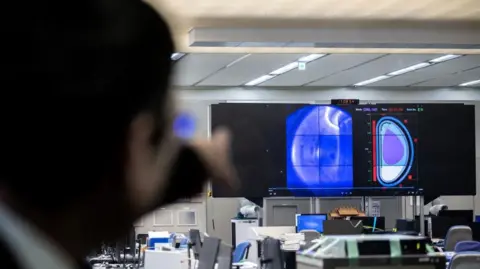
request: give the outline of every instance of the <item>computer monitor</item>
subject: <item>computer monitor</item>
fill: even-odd
[[[472,233],[472,239],[475,241],[480,241],[480,223],[478,222],[473,222],[469,224],[470,229],[471,227]]]
[[[469,223],[469,222],[473,222],[474,216],[473,210],[444,210],[439,212],[438,216],[451,218],[454,219],[460,219],[464,220]]]
[[[415,231],[415,220],[403,219],[397,219],[396,222],[396,228],[398,232],[408,232]]]
[[[324,235],[351,235],[362,234],[363,230],[363,226],[361,222],[362,221],[354,220],[325,220],[323,224],[324,224]]]
[[[326,214],[296,214],[296,232],[300,232],[304,230],[314,230],[320,233],[323,233],[323,222],[328,219]]]
[[[454,217],[436,216],[432,216],[430,217],[429,217],[431,221],[431,234],[432,238],[445,238],[446,235],[449,229],[453,226],[462,225],[468,225],[473,222],[466,220],[468,219],[460,217],[456,218]],[[428,227],[428,220],[425,220],[425,231],[427,231]],[[418,222],[418,219],[415,220]]]
[[[355,216],[350,218],[352,220],[361,220],[365,232],[385,231],[385,217],[379,216],[381,217],[363,216]]]

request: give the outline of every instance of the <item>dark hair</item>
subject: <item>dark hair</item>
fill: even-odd
[[[107,177],[117,177],[122,175],[128,129],[132,119],[141,112],[150,112],[158,116],[162,115],[169,84],[173,43],[167,24],[151,7],[139,0],[75,0],[69,1],[48,0],[44,1],[9,1],[2,5],[2,11],[9,16],[1,18],[2,42],[6,47],[1,53],[2,72],[1,76],[0,119],[2,127],[0,133],[0,184],[20,195],[24,201],[44,207],[66,204],[87,193]],[[157,117],[158,130],[156,140],[160,139],[166,123]]]

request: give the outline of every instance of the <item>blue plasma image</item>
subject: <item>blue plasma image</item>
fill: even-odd
[[[386,187],[396,186],[401,183],[402,183],[411,169],[414,158],[414,150],[412,138],[406,126],[398,119],[390,116],[386,116],[379,119],[376,128],[377,135],[375,139],[377,144],[376,153],[376,174],[377,179],[380,184]]]
[[[349,113],[336,106],[320,105],[302,107],[287,117],[286,143],[287,157],[287,187],[293,194],[300,193],[300,190],[309,189],[314,196],[335,196],[353,188],[353,155],[352,118]]]
[[[178,114],[174,121],[173,125],[173,129],[174,133],[178,138],[185,139],[190,139],[194,137],[196,129],[196,126],[194,117],[188,113],[184,112],[183,112],[179,114]]]

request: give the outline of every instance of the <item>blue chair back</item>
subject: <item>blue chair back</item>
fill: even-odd
[[[251,245],[251,243],[249,242],[243,242],[239,244],[238,244],[235,249],[233,253],[232,262],[234,263],[238,263],[247,258],[248,258],[248,252]]]
[[[454,252],[458,253],[465,252],[480,252],[480,242],[476,241],[460,241],[462,242],[458,242],[455,246]]]

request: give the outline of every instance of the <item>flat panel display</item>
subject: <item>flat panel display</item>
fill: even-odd
[[[291,104],[221,104],[212,106],[212,128],[222,125],[230,128],[233,134],[233,159],[242,183],[241,191],[230,194],[225,186],[213,184],[213,196],[218,197],[318,196],[323,197],[333,196],[434,195],[475,195],[475,134],[473,106],[458,104],[389,104],[346,106]]]
[[[304,230],[314,230],[320,233],[323,233],[323,221],[327,220],[327,215],[325,214],[296,214],[296,232],[300,232]]]

